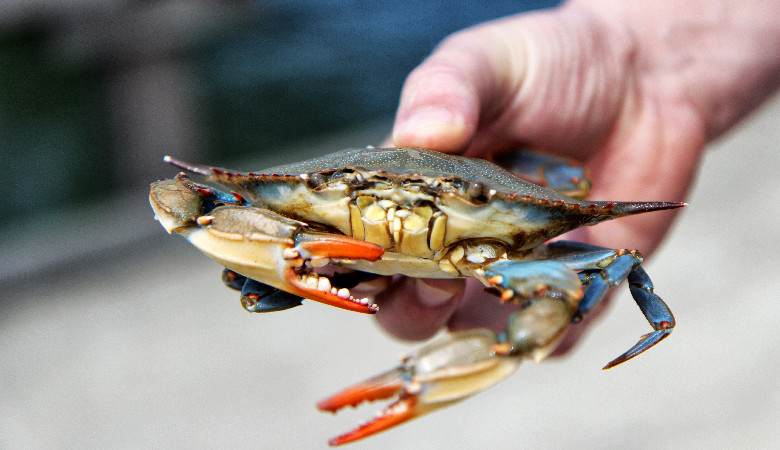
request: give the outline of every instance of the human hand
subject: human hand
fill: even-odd
[[[545,12],[518,15],[471,28],[450,36],[408,78],[402,92],[391,144],[483,157],[491,150],[525,146],[575,158],[589,167],[594,186],[588,198],[599,200],[683,201],[692,183],[705,143],[723,132],[773,91],[772,73],[777,74],[777,62],[762,60],[740,28],[697,23],[689,17],[710,18],[706,11],[677,11],[681,7],[668,2],[668,10],[639,11],[642,6],[621,1],[592,3],[586,0]],[[493,298],[484,298],[481,285],[460,280],[426,280],[399,278],[382,286],[376,300],[380,307],[377,319],[390,333],[405,339],[425,339],[445,325],[452,330],[482,327],[503,330],[511,305],[501,305]],[[637,248],[647,255],[655,249],[672,224],[674,210],[618,220],[576,230],[566,237],[608,247]],[[742,68],[757,66],[756,75],[746,81],[756,89],[733,88]],[[586,327],[577,326],[560,348],[567,348]],[[728,67],[715,67],[707,60],[713,53],[741,58],[714,58]],[[694,0],[686,6],[706,10],[707,6]],[[747,8],[757,10],[758,3]]]

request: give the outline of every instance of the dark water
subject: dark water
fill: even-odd
[[[386,0],[382,2],[278,0],[255,2],[252,17],[241,29],[230,32],[213,42],[201,55],[207,82],[206,99],[211,115],[208,121],[214,126],[212,148],[235,152],[250,152],[278,145],[288,139],[310,135],[393,114],[405,76],[447,35],[469,26],[492,19],[528,10],[554,6],[558,1],[416,1]]]
[[[447,34],[481,22],[527,10],[554,6],[555,1],[445,1],[271,0],[248,2],[236,1],[233,10],[240,18],[202,36],[193,36],[188,44],[160,57],[185,62],[189,78],[195,80],[194,92],[181,90],[198,109],[198,135],[210,161],[221,161],[224,157],[281,148],[292,141],[388,117],[388,130],[404,78]],[[104,88],[117,73],[136,70],[133,65],[153,64],[157,61],[105,62],[105,55],[71,61],[68,57],[52,58],[52,42],[56,42],[59,16],[0,31],[0,152],[4,169],[0,174],[0,207],[8,217],[36,214],[49,208],[109,195],[121,184],[123,174],[115,172],[129,164],[115,149],[134,137],[117,133],[116,124],[109,121],[112,106]],[[87,43],[87,48],[100,48],[101,40],[112,42],[109,36],[92,36],[96,43]],[[75,13],[69,22],[86,19]],[[157,120],[136,118],[141,124]],[[141,54],[143,49],[123,49]]]

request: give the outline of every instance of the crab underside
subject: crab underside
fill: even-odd
[[[522,307],[510,317],[504,334],[481,329],[455,333],[424,347],[390,371],[349,388],[317,404],[320,409],[331,412],[366,401],[391,398],[397,399],[376,418],[331,441],[332,446],[355,441],[471,396],[509,376],[526,357],[540,362],[553,350],[571,323],[577,322],[603,299],[609,289],[627,279],[633,297],[653,329],[623,354],[604,367],[610,368],[634,357],[669,336],[675,321],[666,304],[654,292],[652,283],[641,266],[642,256],[637,250],[604,248],[571,241],[549,241],[569,230],[624,216],[685,206],[674,202],[596,202],[583,200],[590,186],[585,169],[573,162],[530,151],[500,152],[491,158],[513,170],[509,171],[491,162],[418,149],[352,149],[255,173],[244,173],[187,163],[166,156],[166,161],[205,180],[206,184],[194,182],[183,172],[173,179],[159,181],[151,185],[150,200],[157,218],[170,234],[176,232],[225,267],[222,280],[230,287],[241,291],[241,303],[249,312],[270,312],[292,308],[309,299],[356,312],[375,313],[378,309],[371,299],[354,297],[349,289],[375,277],[398,275],[426,278],[476,278],[505,302],[519,303]]]

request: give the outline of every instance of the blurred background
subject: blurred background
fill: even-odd
[[[141,240],[151,232],[148,222],[131,215],[151,180],[175,173],[161,164],[162,155],[169,154],[186,160],[228,165],[244,159],[255,169],[266,166],[266,157],[289,161],[287,147],[307,141],[309,155],[335,150],[315,144],[321,137],[381,124],[383,134],[388,133],[404,77],[448,34],[473,24],[512,13],[557,4],[548,0],[473,2],[465,0],[430,2],[333,0],[321,1],[291,0],[170,0],[148,1],[108,0],[5,0],[0,3],[0,153],[4,165],[0,175],[0,237],[4,243],[2,262],[15,261],[0,268],[0,281],[23,278],[40,269],[60,267],[120,245]],[[56,238],[56,245],[27,244],[27,234]],[[82,231],[59,240],[63,223],[77,223]],[[103,226],[105,221],[115,225],[111,233]],[[355,141],[347,146],[360,146],[369,142]]]
[[[237,295],[221,286],[218,267],[179,239],[168,237],[154,220],[147,199],[149,182],[176,172],[162,164],[162,155],[250,170],[345,148],[379,143],[388,134],[404,77],[448,34],[470,25],[520,11],[552,6],[557,2],[531,1],[366,2],[356,1],[241,1],[5,0],[0,3],[0,195],[0,439],[0,448],[310,448],[372,416],[375,406],[333,417],[316,412],[314,403],[326,395],[394,364],[396,355],[415,347],[384,336],[370,319],[309,303],[290,312],[261,316],[243,313]],[[625,291],[620,293],[612,309],[571,356],[534,367],[530,363],[505,383],[467,402],[355,446],[381,448],[415,445],[421,448],[515,447],[772,448],[780,441],[780,360],[773,348],[779,337],[779,232],[780,103],[777,99],[711,149],[688,207],[668,242],[647,267],[659,291],[672,307],[680,324],[671,339],[629,364],[605,373],[597,370],[649,328]]]

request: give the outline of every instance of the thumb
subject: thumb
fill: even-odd
[[[421,147],[447,152],[462,153],[468,149],[468,156],[484,156],[485,151],[513,145],[527,145],[583,159],[603,145],[624,109],[627,89],[633,85],[627,82],[632,55],[630,42],[614,38],[616,30],[605,21],[578,8],[564,7],[552,10],[511,16],[463,30],[449,37],[419,66],[409,75],[403,88],[393,132],[394,145]]]
[[[495,43],[502,40],[493,25],[483,25],[456,33],[445,40],[423,63],[410,73],[404,85],[393,131],[393,141],[396,146],[420,147],[447,152],[463,152],[475,136],[481,116],[491,111],[485,111],[484,105],[491,105],[490,110],[497,111],[504,107],[510,96],[506,91],[511,91],[522,78],[518,68],[523,59],[517,54],[519,46],[506,47]]]

